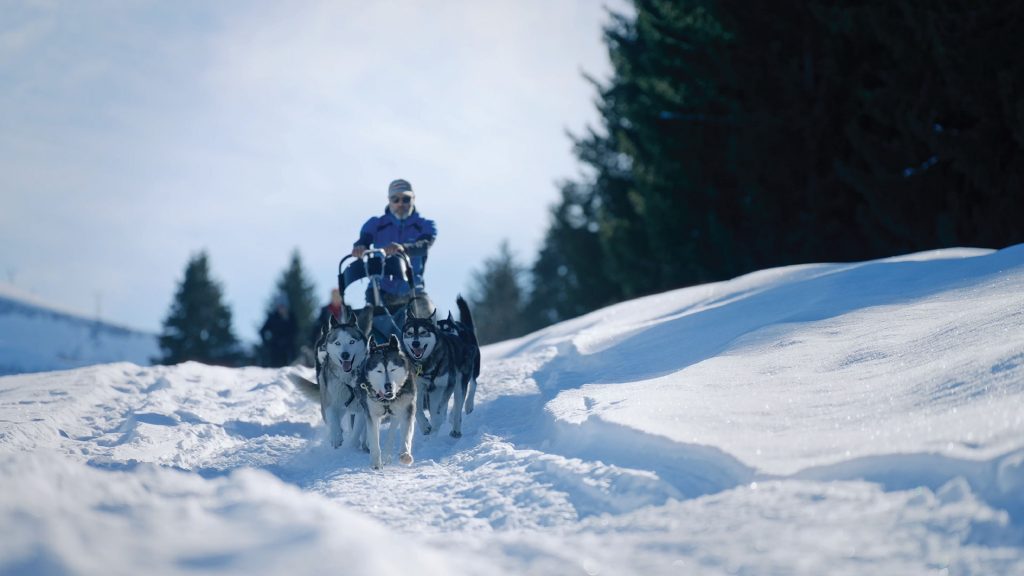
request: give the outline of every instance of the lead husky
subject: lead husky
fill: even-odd
[[[362,369],[369,350],[369,340],[366,329],[356,325],[356,318],[349,310],[343,313],[344,321],[339,324],[332,317],[327,331],[320,339],[316,348],[316,372],[320,393],[321,413],[327,427],[332,447],[339,448],[347,436],[358,448],[366,444],[363,439],[365,422],[359,403],[358,375]]]
[[[450,437],[457,438],[462,436],[461,426],[463,409],[467,415],[473,411],[475,394],[480,367],[480,353],[471,314],[467,302],[459,295],[457,299],[460,320],[455,322],[450,313],[446,320],[435,322],[433,313],[427,318],[417,317],[409,309],[403,329],[403,343],[411,358],[418,368],[417,384],[419,389],[420,401],[416,411],[417,421],[424,435],[438,430],[447,417],[448,403],[454,394],[455,401],[452,414]]]
[[[397,336],[391,335],[387,343],[380,345],[371,345],[360,380],[360,387],[366,392],[359,397],[367,420],[367,440],[371,457],[371,466],[375,469],[381,469],[384,463],[380,442],[380,426],[386,420],[390,420],[386,452],[388,462],[393,454],[396,432],[402,435],[400,462],[409,466],[413,462],[412,443],[414,428],[414,413],[417,395],[413,366],[402,351]]]

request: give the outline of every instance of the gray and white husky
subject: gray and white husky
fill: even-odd
[[[320,393],[321,413],[328,430],[331,445],[337,449],[346,438],[358,448],[365,445],[364,413],[358,400],[360,393],[358,376],[362,370],[369,350],[369,340],[366,329],[357,325],[355,316],[346,311],[343,323],[337,323],[331,318],[329,328],[320,339],[316,348],[316,374]]]
[[[418,367],[417,383],[419,391],[420,401],[416,411],[417,421],[424,435],[437,432],[447,416],[449,400],[454,396],[455,400],[451,417],[450,437],[457,438],[462,437],[462,413],[470,414],[474,410],[475,394],[480,367],[480,352],[470,311],[467,302],[459,295],[457,299],[460,320],[455,322],[450,313],[446,320],[436,321],[432,312],[429,317],[416,317],[411,310],[407,312],[407,318],[403,328],[403,343],[411,359]]]
[[[360,401],[365,412],[367,427],[367,443],[370,451],[372,468],[381,469],[386,461],[382,456],[380,437],[381,425],[386,421],[390,421],[387,441],[385,445],[386,460],[390,461],[394,451],[394,438],[399,433],[402,439],[400,462],[409,466],[413,462],[412,443],[414,428],[414,412],[417,401],[417,393],[414,374],[414,367],[402,351],[397,336],[391,335],[387,343],[379,345],[371,345],[360,379],[360,386],[364,393],[360,395]]]

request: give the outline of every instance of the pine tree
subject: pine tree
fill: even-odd
[[[531,268],[529,295],[525,312],[530,331],[563,320],[571,318],[623,298],[622,285],[609,277],[597,220],[597,199],[591,187],[571,181],[562,184],[560,202],[551,208],[549,225],[540,253]]]
[[[967,245],[999,247],[1024,241],[1019,215],[1024,212],[1024,107],[1024,66],[1019,56],[1024,49],[1020,28],[1024,21],[1024,5],[1013,2],[972,3],[955,0],[900,0],[882,3],[870,3],[847,9],[836,19],[834,8],[822,22],[831,28],[837,52],[858,63],[846,75],[857,80],[842,130],[850,143],[849,152],[837,161],[844,183],[864,200],[862,219],[870,231],[874,256],[940,247]]]
[[[291,359],[298,358],[301,346],[313,344],[307,341],[313,330],[319,308],[314,284],[305,271],[299,251],[295,249],[292,253],[288,267],[281,273],[266,309],[266,319],[277,313],[277,301],[282,298],[287,304],[289,314],[294,321],[295,328],[294,336],[287,346],[287,357]],[[268,350],[261,344],[257,349],[256,354],[262,365],[270,366]]]
[[[203,251],[191,258],[186,267],[184,278],[178,288],[169,312],[164,322],[159,341],[162,357],[154,361],[164,364],[172,364],[190,360],[217,365],[235,365],[243,359],[238,341],[232,331],[232,315],[230,309],[222,303],[222,290],[218,282],[211,278],[207,254]]]
[[[1001,247],[1024,241],[1019,214],[1024,213],[1024,81],[1024,62],[1018,55],[1023,47],[1024,3],[972,3],[959,0],[899,0],[861,3],[779,0],[768,10],[755,10],[739,0],[633,0],[632,15],[614,14],[603,32],[614,74],[597,86],[601,127],[574,138],[574,152],[585,169],[580,180],[564,186],[533,270],[530,313],[542,323],[569,318],[613,301],[700,282],[726,279],[752,270],[802,262],[861,260],[912,251],[957,245]]]
[[[473,280],[468,301],[473,305],[473,316],[477,337],[481,344],[496,342],[520,336],[526,333],[529,327],[524,317],[524,312],[526,303],[523,283],[524,267],[518,263],[512,253],[507,240],[500,244],[497,254],[485,260],[481,269],[473,272]]]

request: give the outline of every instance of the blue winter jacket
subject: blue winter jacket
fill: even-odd
[[[353,244],[376,248],[382,248],[394,242],[402,244],[411,261],[414,273],[414,279],[417,291],[423,291],[425,286],[423,277],[429,249],[438,234],[433,220],[424,218],[414,209],[406,219],[400,220],[387,209],[383,215],[372,217],[362,226],[359,239]],[[381,281],[381,291],[395,295],[402,295],[410,290],[404,279],[397,276],[385,276]]]

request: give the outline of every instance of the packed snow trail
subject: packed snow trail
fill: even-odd
[[[627,302],[485,350],[476,411],[464,419],[464,437],[416,435],[413,466],[369,470],[369,455],[346,447],[330,449],[316,403],[289,381],[286,370],[217,368],[194,363],[148,369],[125,363],[0,379],[0,525],[15,536],[0,540],[0,574],[129,573],[322,573],[327,569],[356,574],[527,574],[842,574],[881,573],[1024,574],[1024,246],[998,251],[941,251],[866,263],[788,267]]]

